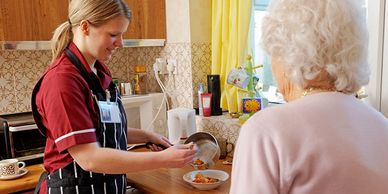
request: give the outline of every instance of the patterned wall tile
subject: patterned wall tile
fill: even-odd
[[[22,52],[18,51],[10,51],[6,50],[8,51],[1,51],[0,54],[3,56],[0,58],[4,58],[4,63],[5,63],[4,65],[2,61],[1,61],[2,66],[7,66],[6,63],[10,63],[9,62],[17,59],[21,57]]]
[[[128,80],[128,73],[129,75],[128,66],[128,56],[125,54],[127,53],[125,49],[118,49],[114,54],[112,57],[106,64],[109,68],[114,78],[118,78],[120,82],[127,82]]]
[[[33,88],[38,80],[42,76],[43,72],[37,71],[39,72],[28,70],[22,69],[24,70],[15,70],[14,75],[13,75],[15,79],[15,85],[14,89],[16,93],[23,92],[28,92],[26,91],[32,92]]]
[[[117,50],[107,64],[111,71],[113,76],[118,78],[123,82],[133,82],[134,75],[133,68],[134,65],[145,65],[147,68],[146,81],[148,92],[160,92],[161,90],[156,81],[152,66],[156,58],[161,57],[167,59],[176,59],[178,66],[178,75],[160,75],[160,78],[164,84],[169,95],[168,99],[170,106],[169,108],[184,107],[190,108],[197,107],[198,100],[197,93],[199,83],[204,83],[206,89],[207,76],[210,72],[211,62],[211,43],[174,43],[161,47],[125,48]],[[0,51],[0,115],[13,113],[30,111],[31,90],[35,83],[47,67],[51,60],[51,51]],[[212,117],[206,118],[197,116],[197,125],[198,131],[204,131],[212,133],[217,138],[224,138],[228,143],[235,144],[239,133],[240,125],[236,119],[231,119],[224,115],[222,116]],[[166,123],[165,119],[157,119],[155,125],[157,132],[166,133]],[[229,155],[233,155],[232,151]]]
[[[11,51],[0,51],[0,69],[1,71],[5,71],[8,72],[13,70],[13,65],[11,63],[14,59],[10,57],[13,52]]]
[[[210,43],[169,43],[164,47],[152,47],[124,48],[117,50],[107,64],[111,71],[113,76],[118,78],[122,82],[133,82],[134,77],[133,66],[138,65],[145,65],[147,68],[147,73],[144,81],[148,92],[161,92],[161,89],[156,80],[152,66],[157,58],[176,59],[178,66],[178,74],[169,76],[167,75],[159,75],[166,88],[169,95],[170,108],[183,107],[191,108],[196,107],[197,101],[197,87],[198,83],[206,83],[206,76],[210,71],[210,63],[211,48]],[[36,82],[51,62],[51,51],[47,50],[30,50],[25,51],[0,51],[0,90],[2,94],[8,96],[1,102],[0,109],[0,114],[7,113],[12,113],[29,110],[30,93]]]
[[[191,45],[192,53],[192,60],[193,82],[193,94],[198,97],[198,87],[199,83],[203,83],[205,87],[205,90],[207,90],[207,75],[211,73],[211,43],[195,43]],[[194,107],[198,107],[198,98],[194,98],[193,101]]]
[[[33,50],[35,51],[4,51],[0,52],[0,64],[2,71],[0,74],[0,88],[3,93],[8,94],[11,94],[12,100],[10,100],[10,96],[8,95],[6,99],[2,99],[2,104],[0,107],[0,114],[12,113],[21,112],[25,112],[30,110],[30,106],[31,92],[33,87],[38,79],[42,74],[47,67],[51,60],[51,55],[50,51]],[[8,85],[4,85],[5,82]]]
[[[138,50],[138,48],[124,48],[122,49],[124,53],[127,57],[128,58],[128,62],[132,62],[136,60],[137,57],[136,50]]]
[[[17,105],[15,95],[13,92],[4,92],[0,91],[0,115],[5,114],[9,114],[17,112]]]
[[[27,91],[29,92],[19,92],[15,94],[16,98],[17,106],[16,111],[19,112],[27,112],[31,111],[31,95],[32,91]]]
[[[14,71],[15,70],[11,69],[7,71],[8,70],[2,70],[1,68],[0,73],[0,91],[5,92],[9,92],[7,93],[13,92],[13,91],[15,87],[15,81],[13,75]]]
[[[192,94],[186,88],[192,88],[191,61],[190,43],[175,43],[173,44],[168,44],[164,47],[155,47],[137,48],[133,48],[132,52],[129,56],[136,55],[132,61],[133,65],[130,65],[129,81],[133,83],[134,73],[132,69],[134,65],[145,65],[147,68],[146,83],[146,87],[149,92],[161,92],[161,88],[158,84],[155,77],[153,70],[153,65],[156,59],[156,58],[173,59],[177,59],[178,69],[178,75],[159,75],[162,82],[165,86],[169,95],[170,108],[183,107],[192,107]]]
[[[25,50],[21,50],[23,51],[12,51],[14,52],[18,52],[17,56],[19,57],[12,59],[15,64],[14,64],[13,68],[16,70],[27,70],[32,71],[35,73],[39,73],[40,75],[44,72],[51,62],[51,52],[46,50],[42,51],[42,50],[31,51]]]
[[[156,58],[160,57],[160,53],[163,48],[161,47],[143,47],[139,48],[131,48],[133,49],[126,51],[128,52],[128,56],[130,56],[129,73],[129,79],[128,81],[132,83],[133,86],[135,82],[135,76],[134,67],[138,65],[145,66],[147,71],[146,75],[142,74],[141,73],[141,77],[143,81],[144,82],[140,83],[140,84],[143,90],[147,92],[157,92],[161,91],[156,81],[153,70],[153,65],[155,62]]]
[[[171,108],[182,107],[193,108],[193,94],[191,89],[192,87],[192,67],[191,60],[192,56],[191,49],[191,43],[172,43],[170,44],[166,44],[164,51],[165,55],[167,59],[174,59],[177,61],[178,75],[172,75],[172,81],[168,81],[167,89],[171,91],[172,95],[170,96],[171,100]]]

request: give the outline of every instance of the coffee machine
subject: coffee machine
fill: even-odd
[[[220,76],[218,75],[208,75],[207,78],[208,88],[208,92],[212,94],[211,111],[211,115],[222,115],[222,110],[220,107],[221,94],[220,83]]]

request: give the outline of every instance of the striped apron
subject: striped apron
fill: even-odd
[[[124,194],[126,191],[126,174],[121,174],[117,175],[96,173],[83,170],[75,161],[73,161],[64,167],[53,172],[46,176],[46,180],[49,194]],[[96,126],[96,134],[101,147],[106,147],[121,150],[127,150],[127,122],[125,112],[116,86],[112,81],[108,89],[110,96],[110,102],[117,102],[120,112],[121,123],[104,123],[99,119],[99,123]],[[96,106],[98,106],[97,101],[106,101],[106,91],[102,90],[101,86],[95,86],[96,80],[92,80],[76,56],[67,48],[65,51],[71,61],[80,71],[82,76],[87,82],[93,93],[93,98]],[[35,102],[36,94],[39,89],[44,76],[38,81],[33,91],[32,98],[32,108],[35,120],[40,119]],[[40,122],[36,122],[40,129],[46,129]],[[99,118],[101,114],[99,111]]]

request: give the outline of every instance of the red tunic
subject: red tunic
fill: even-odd
[[[97,113],[98,109],[94,105],[91,94],[91,90],[86,82],[82,77],[76,67],[71,63],[66,55],[62,54],[59,59],[55,60],[50,66],[43,80],[36,97],[36,104],[43,123],[47,130],[46,134],[47,138],[44,159],[44,165],[46,170],[50,173],[70,163],[73,159],[67,151],[67,149],[75,145],[96,142],[95,125],[98,118]],[[98,73],[98,78],[104,90],[108,87],[111,80],[111,75],[108,69],[105,65],[95,65]],[[86,69],[92,76],[96,76],[92,71],[90,67],[74,43],[70,43],[69,48],[81,61]]]

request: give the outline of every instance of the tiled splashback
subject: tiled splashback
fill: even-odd
[[[51,59],[51,55],[50,51],[0,51],[0,113],[3,114],[30,111],[30,105],[31,93],[34,85],[44,70]]]
[[[120,81],[133,83],[134,76],[133,65],[147,65],[147,88],[149,92],[161,92],[160,88],[157,83],[152,70],[152,66],[156,58],[160,57],[168,59],[176,59],[178,64],[178,74],[170,76],[166,75],[160,75],[161,79],[166,86],[169,96],[170,108],[181,107],[187,107],[191,108],[197,106],[197,87],[199,82],[206,83],[206,75],[210,73],[211,57],[211,47],[210,43],[176,43],[172,44],[168,44],[164,47],[152,47],[124,48],[117,51],[112,58],[107,63],[114,77],[117,77]],[[36,82],[42,74],[51,60],[51,52],[47,50],[16,51],[2,50],[0,53],[0,115],[13,113],[31,111],[30,102],[32,90]]]
[[[194,95],[193,104],[194,102],[193,107],[198,107],[198,87],[199,83],[203,83],[205,86],[205,88],[207,88],[207,75],[211,73],[211,44],[205,44],[195,43],[191,45],[192,57],[192,62],[191,60],[192,65],[193,85],[192,90]]]

